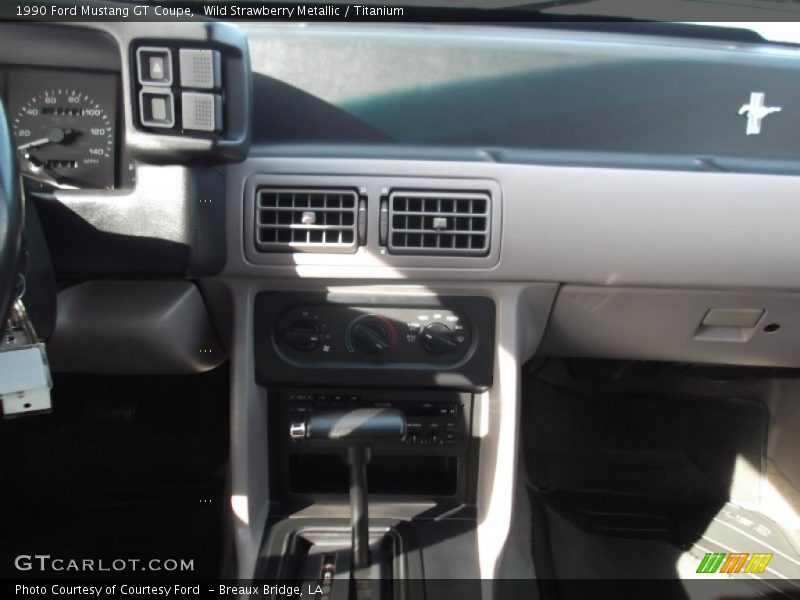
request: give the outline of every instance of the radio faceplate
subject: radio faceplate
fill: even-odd
[[[346,494],[348,478],[343,449],[334,447],[324,441],[290,438],[290,424],[317,411],[363,408],[395,408],[404,412],[407,424],[404,440],[369,441],[371,459],[368,466],[369,493],[385,497],[437,499],[449,502],[462,502],[472,497],[468,475],[470,463],[476,464],[471,437],[472,394],[461,391],[346,388],[319,388],[300,387],[273,390],[276,396],[270,403],[270,455],[279,458],[273,465],[272,488],[276,498],[318,498],[328,494]]]
[[[281,391],[281,430],[288,437],[292,417],[308,415],[316,411],[364,408],[395,408],[403,411],[407,420],[405,440],[381,443],[380,447],[388,447],[428,451],[439,449],[446,451],[461,452],[469,440],[469,418],[471,407],[471,394],[455,392],[448,393],[411,392],[399,390],[334,390],[295,388]],[[302,440],[291,440],[291,448],[297,450],[319,447],[314,441]]]

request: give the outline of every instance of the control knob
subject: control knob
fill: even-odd
[[[434,323],[427,326],[421,331],[420,336],[421,344],[426,351],[432,354],[441,354],[454,351],[458,346],[454,339],[453,333],[448,326],[440,323]]]
[[[293,323],[283,335],[283,339],[294,348],[299,351],[308,352],[317,348],[322,339],[322,335],[319,326],[314,322],[304,318]]]
[[[374,354],[388,350],[392,344],[391,341],[391,334],[386,323],[381,319],[374,317],[367,317],[359,320],[353,325],[349,333],[351,343],[359,350],[366,353]]]

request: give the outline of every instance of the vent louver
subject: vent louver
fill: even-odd
[[[258,250],[264,252],[355,252],[359,242],[359,198],[356,192],[350,189],[291,189],[261,188],[256,193],[255,245]]]
[[[488,193],[465,193],[402,191],[396,191],[389,194],[389,208],[388,248],[394,254],[485,256],[489,253],[490,240],[491,198]]]

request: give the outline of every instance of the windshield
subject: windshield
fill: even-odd
[[[552,21],[586,18],[594,21],[613,20],[658,21],[752,31],[767,41],[800,44],[800,0],[642,0],[636,3],[629,0],[534,0],[526,2],[517,0],[382,0],[383,11],[388,7],[404,7],[400,21],[412,22],[418,19],[425,21],[430,19],[432,11],[444,10],[443,19],[450,10],[456,21],[460,20],[458,13],[465,10],[470,12],[468,21],[501,21],[509,14],[514,22],[525,22],[528,16],[532,22],[541,20]],[[235,4],[232,0],[193,0],[198,5],[214,5]],[[281,0],[265,0],[261,5],[285,5]],[[122,0],[126,2],[143,4],[150,0]],[[345,5],[345,0],[333,0],[332,5]],[[377,2],[363,6],[378,6]]]
[[[729,22],[725,23],[715,22],[693,22],[690,24],[720,27],[741,28],[749,29],[757,33],[767,40],[775,42],[782,42],[800,44],[800,22]]]

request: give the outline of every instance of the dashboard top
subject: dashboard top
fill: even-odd
[[[78,278],[116,275],[267,276],[287,279],[462,279],[475,276],[500,281],[551,281],[589,284],[794,287],[797,260],[789,199],[800,165],[800,93],[793,84],[800,56],[795,48],[753,40],[694,39],[641,33],[464,25],[315,24],[307,26],[279,24],[168,23],[34,24],[0,24],[0,66],[5,98],[18,119],[18,146],[55,172],[62,181],[45,204],[45,226],[54,237],[59,275]],[[334,206],[337,221],[322,223],[298,205],[273,207],[303,221],[288,223],[254,203],[258,183],[293,188],[342,186],[358,197],[349,214]],[[406,227],[390,240],[381,228],[382,208],[396,189],[413,194],[436,192],[440,207],[452,206],[446,194],[490,194],[493,205],[487,213],[417,214],[401,209],[385,228]],[[339,232],[355,252],[259,252],[256,246],[314,244],[313,227]],[[185,103],[198,94],[220,103],[210,130],[190,129]],[[161,129],[144,123],[143,102],[169,96],[174,110]],[[212,66],[210,87],[187,76],[181,56],[202,52]],[[171,67],[168,83],[142,77],[142,54]],[[48,31],[40,48],[30,49],[31,27]],[[458,256],[459,242],[473,240],[479,256]],[[89,52],[88,38],[103,48],[84,67],[75,68]],[[657,260],[637,261],[638,244],[653,248]],[[92,235],[93,253],[73,243]],[[70,173],[80,189],[64,189]],[[354,228],[362,216],[367,222],[363,235]],[[252,225],[257,214],[276,221]],[[706,248],[705,260],[696,261],[697,248]],[[133,164],[137,176],[124,180]],[[329,202],[308,196],[303,202]],[[771,260],[769,271],[756,267]]]
[[[800,127],[800,112],[789,109],[800,101],[792,83],[798,56],[795,47],[758,42],[657,36],[648,24],[620,24],[606,32],[556,26],[533,28],[463,25],[320,24],[250,23],[239,26],[223,23],[106,23],[70,24],[0,23],[0,94],[24,123],[16,128],[19,146],[66,134],[60,142],[49,141],[37,149],[45,168],[53,164],[49,179],[84,188],[131,188],[135,161],[162,164],[211,164],[245,159],[252,141],[254,154],[325,156],[332,151],[340,156],[492,161],[498,162],[779,173],[796,172],[800,155],[795,133]],[[174,81],[170,89],[178,122],[174,129],[145,126],[140,118],[146,86],[137,80],[137,49],[155,44],[171,54],[176,70],[179,52],[197,47],[221,56],[217,127],[208,135],[181,127],[184,88]],[[102,115],[92,115],[46,114],[41,102],[56,102],[56,112],[93,101]],[[97,131],[105,150],[100,150],[81,129]],[[749,106],[773,110],[749,121]],[[742,135],[751,121],[764,133]],[[31,27],[42,33],[32,45]]]

